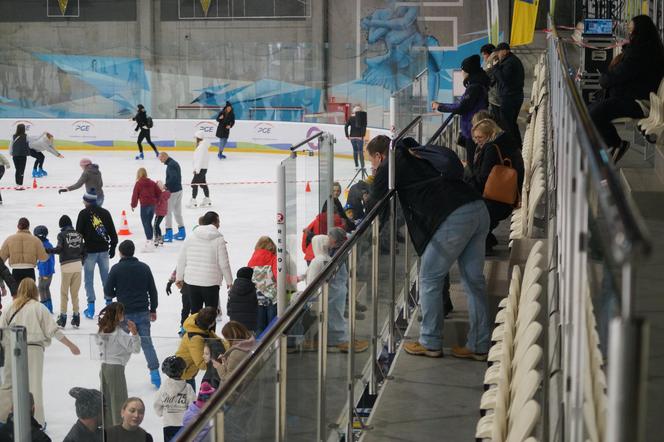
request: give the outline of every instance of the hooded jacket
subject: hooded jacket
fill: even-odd
[[[197,375],[199,370],[207,370],[207,365],[203,357],[203,353],[206,339],[220,339],[213,331],[201,329],[196,323],[198,312],[189,316],[183,324],[185,332],[175,355],[183,358],[186,364],[186,367],[181,377],[185,381],[193,378]]]
[[[239,322],[250,330],[256,330],[258,309],[258,305],[256,287],[252,280],[243,278],[236,278],[228,294],[227,312],[231,320]]]
[[[131,208],[133,209],[137,207],[139,200],[141,205],[142,206],[156,206],[159,200],[159,197],[162,192],[154,181],[146,177],[142,177],[135,183],[131,200]]]
[[[159,216],[166,217],[168,210],[168,201],[172,192],[165,190],[161,192],[155,208],[155,216]]]
[[[229,286],[233,281],[226,244],[223,236],[214,225],[197,226],[185,242],[180,252],[176,269],[176,281],[183,281],[188,284],[203,287],[220,286],[224,279]]]
[[[312,247],[311,239],[315,236],[327,232],[327,212],[321,212],[303,231],[301,248],[305,254],[304,259],[309,262],[313,260],[315,256]],[[339,215],[335,213],[333,218],[334,222],[334,227],[338,227],[345,228],[344,221]]]
[[[329,238],[325,235],[315,235],[311,242],[314,257],[309,266],[306,273],[306,284],[310,285],[319,273],[320,274],[331,258],[329,254]]]
[[[66,226],[61,229],[57,236],[57,247],[47,250],[47,253],[59,254],[59,260],[61,265],[62,265],[77,261],[82,263],[85,255],[85,248],[83,236],[72,227],[74,226]]]
[[[126,366],[130,358],[132,353],[140,353],[141,347],[140,337],[129,334],[123,330],[119,326],[111,333],[98,333],[95,337],[95,342],[99,350],[99,355],[102,362],[106,364]]]
[[[221,367],[216,369],[223,384],[227,378],[239,365],[254,349],[256,345],[255,338],[252,338],[234,343],[226,352],[223,356]]]
[[[278,269],[277,268],[277,255],[264,249],[255,250],[247,265],[254,270],[252,279],[258,292],[259,292],[272,303],[275,301],[277,292],[276,282]]]
[[[181,169],[179,163],[172,158],[168,158],[165,163],[166,165],[166,170],[165,187],[172,193],[178,192],[182,190],[182,186]]]
[[[83,171],[78,181],[66,189],[69,191],[75,190],[85,185],[86,192],[89,192],[94,189],[98,197],[104,198],[102,175],[97,164],[88,164]]]
[[[20,230],[6,238],[0,249],[0,258],[5,261],[14,269],[25,269],[37,267],[37,261],[45,261],[49,259],[49,255],[46,252],[41,240],[36,237],[27,230]]]
[[[112,218],[109,212],[104,208],[94,205],[90,205],[79,212],[76,224],[76,230],[82,235],[85,242],[85,249],[86,253],[97,253],[107,251],[115,248],[118,242],[118,238]]]
[[[165,377],[155,397],[153,405],[156,414],[162,418],[162,424],[164,427],[171,426],[177,427],[182,426],[183,417],[190,404],[196,399],[196,395],[191,385],[182,380]]]
[[[104,294],[106,299],[110,300],[117,297],[118,301],[124,304],[125,313],[156,312],[158,304],[158,294],[150,267],[146,264],[133,257],[122,257],[110,270],[106,283],[104,285]]]
[[[230,129],[225,127],[228,126],[233,127],[235,123],[235,117],[234,112],[232,106],[230,102],[226,102],[226,104],[219,114],[217,115],[216,120],[219,123],[216,132],[216,136],[219,138],[229,138],[230,133]],[[228,114],[224,114],[224,110],[227,106],[231,106],[231,110]]]
[[[450,104],[440,104],[437,111],[454,113],[461,115],[461,134],[468,140],[472,139],[471,135],[472,123],[472,117],[480,110],[488,108],[488,92],[490,84],[490,80],[486,73],[480,67],[479,70],[474,72],[468,76],[464,82],[466,89],[462,97],[458,102]]]
[[[193,167],[194,173],[199,173],[203,169],[208,169],[209,159],[209,155],[210,141],[206,139],[202,139],[196,147],[194,151],[193,158]]]

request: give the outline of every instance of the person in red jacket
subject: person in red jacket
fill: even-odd
[[[308,266],[314,257],[311,240],[314,236],[321,234],[327,234],[327,210],[326,203],[323,207],[322,212],[316,216],[314,220],[303,230],[302,243],[302,249],[305,254],[305,260]],[[345,222],[337,212],[336,204],[334,207],[334,215],[333,219],[334,223],[334,227],[346,228]]]
[[[153,229],[152,222],[154,217],[156,205],[159,201],[160,196],[162,192],[154,181],[148,179],[146,168],[139,168],[137,172],[136,181],[133,191],[131,201],[131,207],[133,212],[139,202],[141,206],[140,211],[141,219],[146,237],[147,241],[145,247],[145,252],[154,250],[153,237]]]
[[[164,242],[160,226],[162,221],[166,217],[168,209],[168,203],[171,193],[165,187],[164,183],[161,181],[157,181],[156,183],[161,192],[160,196],[155,208],[154,231],[154,243],[155,247],[159,246],[164,244]]]
[[[254,252],[247,265],[254,270],[252,280],[256,286],[258,301],[258,314],[256,328],[257,337],[277,315],[277,254],[276,245],[270,237],[266,236],[262,236],[258,240],[255,246]]]

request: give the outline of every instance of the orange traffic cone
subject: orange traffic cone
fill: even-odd
[[[36,206],[36,207],[41,208],[45,207],[44,204],[40,203],[39,202]]]
[[[311,191],[311,187],[309,182],[307,181],[305,188],[305,192],[308,193],[312,192]]]
[[[121,228],[117,233],[118,235],[123,236],[127,236],[132,234],[129,229],[125,210],[123,210],[121,215],[122,219],[122,224]]]
[[[38,186],[36,178],[34,178],[33,181],[32,188],[34,189],[38,188]]]

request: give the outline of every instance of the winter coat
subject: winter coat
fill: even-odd
[[[0,259],[7,262],[9,258],[8,264],[14,269],[27,269],[36,267],[38,261],[45,261],[49,259],[49,255],[47,254],[41,241],[27,230],[20,230],[16,233],[7,237],[0,248]]]
[[[12,296],[15,296],[18,287],[14,278],[2,259],[0,259],[0,284],[5,283],[8,287]]]
[[[116,425],[104,430],[106,442],[153,442],[152,436],[143,429],[139,427],[137,430],[131,431],[126,430],[120,425]]]
[[[55,272],[55,259],[54,255],[49,253],[48,255],[48,259],[44,260],[40,260],[37,265],[39,273],[39,277],[45,277],[52,276]],[[42,243],[45,250],[53,249],[53,245],[47,240],[43,240]]]
[[[63,442],[103,442],[103,432],[101,428],[97,428],[95,432],[90,432],[86,426],[82,424],[80,420],[76,420],[78,421],[73,425]]]
[[[136,115],[131,119],[136,122],[136,126],[135,131],[144,130],[151,130],[148,126],[148,119],[147,112],[143,109],[144,110],[137,111]]]
[[[84,185],[86,192],[90,192],[93,188],[95,190],[97,197],[104,197],[103,188],[103,182],[101,173],[97,164],[90,164],[86,166],[77,182],[67,188],[68,191],[76,190]]]
[[[5,169],[9,169],[11,168],[11,164],[10,163],[4,155],[0,154],[0,166],[4,167]]]
[[[327,232],[327,212],[322,212],[304,229],[302,237],[302,242],[301,246],[303,251],[305,254],[305,260],[309,262],[314,259],[314,253],[312,247],[311,240],[315,235],[324,234]],[[344,228],[344,221],[339,215],[335,213],[333,218],[335,227],[339,227]]]
[[[156,414],[162,418],[162,423],[163,427],[172,426],[178,427],[182,425],[184,414],[190,405],[196,398],[196,394],[190,384],[183,380],[165,377],[154,399],[153,406]]]
[[[168,202],[171,195],[171,191],[165,190],[160,194],[157,204],[155,208],[155,215],[165,217],[168,211]]]
[[[517,186],[520,193],[524,179],[524,164],[521,152],[520,146],[510,134],[506,132],[502,132],[492,143],[487,143],[483,146],[477,148],[474,160],[470,166],[471,176],[465,180],[479,193],[483,194],[486,183],[493,167],[501,164],[496,145],[500,150],[503,160],[510,159],[512,167],[517,171]]]
[[[31,416],[31,442],[50,442],[51,438],[43,431],[42,427],[36,419]],[[14,428],[13,413],[7,417],[7,421],[0,429],[0,441],[5,442],[11,442],[15,441],[14,436]]]
[[[29,143],[27,135],[20,135],[18,136],[12,136],[12,140],[9,146],[9,155],[13,157],[26,157],[30,154],[30,150]]]
[[[496,81],[497,90],[502,102],[503,97],[523,97],[524,91],[524,77],[525,77],[523,64],[515,54],[509,53],[504,59],[494,66],[493,71],[493,75]]]
[[[254,337],[234,343],[226,352],[222,357],[222,363],[220,368],[216,368],[222,383],[225,382],[228,377],[240,364],[256,347],[256,342]]]
[[[179,163],[172,158],[168,158],[165,163],[166,165],[166,172],[165,187],[172,193],[178,192],[182,190],[182,184],[181,171]]]
[[[195,402],[192,402],[184,413],[184,414],[181,426],[187,426],[191,422],[195,420],[201,412],[201,408],[198,407]],[[210,434],[209,434],[212,427],[212,423],[210,422],[199,431],[197,435],[193,438],[193,442],[212,442],[212,438]]]
[[[64,334],[58,327],[49,310],[40,302],[36,300],[30,300],[14,314],[16,311],[16,304],[12,303],[0,317],[0,326],[4,329],[10,326],[23,326],[26,328],[28,345],[37,345],[43,348],[50,345],[52,338],[60,340],[64,338]],[[4,334],[2,338],[5,349],[9,348],[9,338],[8,334]],[[10,324],[8,323],[13,314]]]
[[[105,298],[109,300],[117,297],[118,301],[124,305],[125,313],[137,313],[149,311],[155,314],[158,304],[158,294],[150,267],[146,264],[133,257],[122,257],[111,269],[104,287]]]
[[[106,364],[126,366],[130,358],[132,353],[138,354],[141,349],[140,337],[132,335],[126,332],[119,326],[111,333],[98,333],[95,337],[95,342],[99,350],[99,354],[101,362]]]
[[[46,132],[45,132],[38,136],[28,136],[28,142],[30,149],[34,150],[38,152],[42,152],[46,151],[57,157],[61,155],[60,152],[55,149],[53,145],[53,140],[49,139]]]
[[[319,274],[323,271],[324,267],[328,264],[331,259],[328,245],[326,235],[318,235],[313,237],[311,244],[314,257],[306,271],[306,284],[310,285]]]
[[[156,206],[159,200],[159,197],[162,192],[154,181],[146,177],[141,177],[135,184],[133,190],[131,201],[131,208],[133,209],[137,207],[139,200],[141,205],[142,206]]]
[[[469,185],[460,180],[447,180],[426,160],[418,158],[411,154],[403,144],[398,144],[396,151],[396,187],[412,241],[417,254],[421,256],[434,233],[450,214],[460,207],[471,202],[481,199],[481,195]],[[388,165],[386,160],[381,163],[376,172],[370,199],[372,205],[377,203],[388,191]]]
[[[649,93],[657,91],[664,74],[664,62],[661,57],[656,56],[655,50],[626,44],[623,48],[621,61],[612,67],[600,77],[600,85],[608,91],[608,95],[612,98],[623,97],[635,99],[649,99]]]
[[[484,71],[481,70],[470,75],[464,82],[466,89],[462,97],[458,102],[450,104],[439,104],[438,111],[443,112],[449,112],[461,115],[461,134],[468,140],[472,139],[471,133],[472,125],[472,118],[478,110],[488,109],[488,91],[490,84],[489,78]]]
[[[85,246],[82,235],[71,226],[63,227],[57,237],[57,247],[45,250],[49,253],[59,254],[61,266],[62,265],[73,262],[82,262],[85,256]]]
[[[224,114],[222,110],[215,119],[219,122],[216,132],[216,136],[219,138],[229,138],[230,133],[230,129],[225,127],[228,126],[233,127],[235,123],[235,117],[234,112],[231,107],[231,111],[227,114]]]
[[[76,223],[76,230],[82,235],[84,240],[86,253],[96,253],[108,251],[110,246],[113,250],[118,242],[118,238],[112,218],[109,212],[105,209],[98,206],[92,205],[80,211]]]
[[[347,205],[352,211],[352,216],[353,220],[362,220],[368,213],[368,207],[363,198],[364,194],[368,194],[370,191],[370,185],[365,181],[359,181],[350,187],[347,200]]]
[[[496,106],[500,106],[501,103],[499,94],[493,69],[494,65],[489,66],[485,66],[485,71],[490,81],[491,86],[489,88],[488,98],[489,104]]]
[[[226,244],[223,236],[214,225],[198,226],[184,243],[179,255],[176,271],[176,279],[191,285],[206,287],[221,285],[224,279],[229,286],[233,281]]]
[[[258,307],[256,287],[252,280],[243,278],[237,278],[228,293],[227,312],[231,320],[239,322],[245,326],[250,330],[256,330],[257,322]]]
[[[255,284],[258,295],[262,302],[269,304],[276,302],[277,288],[276,282],[278,273],[277,264],[277,255],[264,249],[255,250],[247,265],[254,270],[252,278],[252,282]]]
[[[203,357],[203,353],[206,339],[220,339],[213,331],[201,329],[195,322],[198,315],[197,313],[191,315],[184,321],[183,326],[185,332],[175,355],[183,358],[186,364],[186,367],[181,377],[185,381],[193,378],[197,375],[199,370],[204,370],[208,367]]]
[[[199,173],[203,169],[208,169],[209,159],[209,155],[210,141],[206,139],[202,139],[199,143],[197,147],[195,148],[193,158],[193,167],[194,173]]]
[[[345,124],[344,129],[345,134],[347,138],[364,138],[366,134],[366,126],[357,126],[357,117],[354,115],[349,118]]]

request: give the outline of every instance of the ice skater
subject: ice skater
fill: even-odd
[[[51,296],[50,287],[55,270],[55,256],[51,253],[48,252],[48,259],[38,262],[39,279],[38,284],[39,295],[41,303],[44,304],[51,314],[53,313],[53,308]],[[33,233],[42,243],[46,251],[54,247],[53,246],[48,239],[48,228],[43,225],[37,225],[34,230]]]
[[[137,140],[137,142],[139,153],[135,158],[136,160],[140,160],[144,159],[142,141],[145,139],[152,148],[158,158],[159,153],[154,143],[152,142],[150,132],[153,125],[152,117],[147,116],[146,110],[142,104],[138,104],[136,114],[131,120],[136,122],[136,126],[135,131],[139,133]]]
[[[32,177],[37,178],[44,177],[48,175],[46,171],[43,168],[45,158],[44,151],[48,152],[59,158],[64,158],[64,156],[54,148],[53,136],[49,133],[45,132],[40,135],[41,136],[35,137],[28,136],[29,150],[31,157],[35,158],[35,161],[33,165]]]
[[[103,184],[102,175],[97,164],[93,164],[89,158],[84,158],[80,160],[79,164],[83,171],[78,181],[72,185],[58,190],[58,194],[65,192],[72,191],[84,186],[87,193],[88,193],[93,189],[95,190],[96,198],[95,205],[101,207],[104,201]]]
[[[182,212],[182,187],[181,170],[179,164],[165,152],[161,152],[159,156],[159,160],[166,165],[166,172],[165,187],[171,194],[168,203],[168,210],[166,218],[166,232],[163,239],[164,242],[172,242],[174,238],[177,240],[184,240],[186,236]],[[173,236],[172,220],[174,214],[178,227],[177,235]]]
[[[156,206],[158,203],[162,191],[155,182],[148,178],[147,171],[142,167],[138,169],[135,183],[131,199],[131,210],[133,212],[140,202],[140,215],[146,238],[146,242],[144,248],[144,252],[150,252],[155,250],[155,243],[153,240],[153,232],[154,234],[153,222]]]
[[[199,187],[203,190],[204,197],[200,205],[202,207],[208,207],[212,205],[211,201],[209,198],[209,189],[207,185],[206,176],[209,160],[209,150],[210,144],[209,140],[205,139],[203,131],[198,130],[195,134],[195,148],[193,158],[193,164],[194,176],[191,183],[192,191],[192,198],[189,205],[191,208],[198,207],[197,198]]]
[[[225,159],[226,157],[223,152],[228,140],[230,133],[230,129],[235,125],[235,117],[232,105],[228,100],[221,112],[217,115],[216,119],[219,123],[217,128],[216,135],[219,139],[219,148],[218,159]]]

